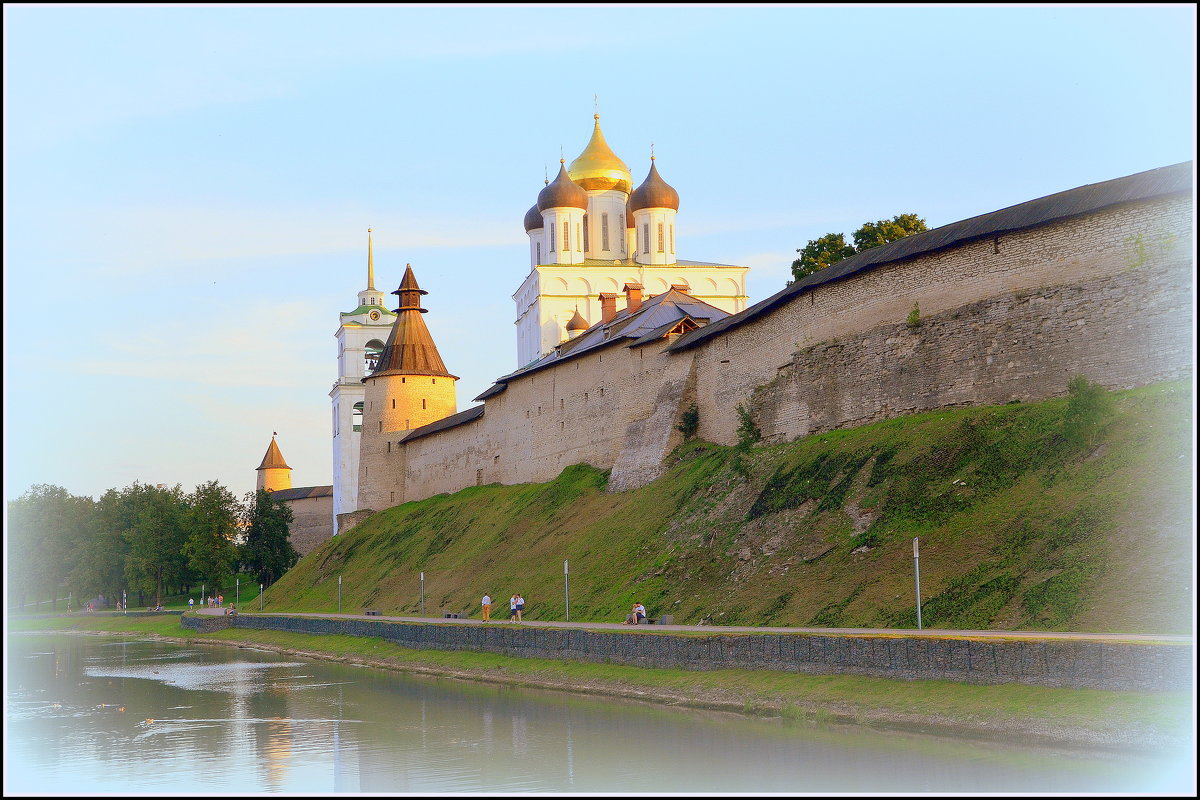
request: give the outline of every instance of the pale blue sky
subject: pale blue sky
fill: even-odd
[[[273,430],[298,486],[331,483],[329,390],[335,378],[337,312],[350,310],[365,282],[366,228],[374,227],[377,284],[394,289],[409,261],[426,290],[427,322],[458,385],[459,408],[516,365],[513,293],[529,270],[523,218],[562,151],[569,164],[590,137],[595,94],[606,139],[641,182],[653,141],[660,174],[680,192],[679,257],[749,266],[752,303],[782,288],[796,250],[812,238],[906,211],[921,214],[932,228],[1062,190],[1192,159],[1195,151],[1195,9],[1194,5],[1019,7],[597,6],[267,7],[30,6],[4,5],[4,241],[5,497],[12,499],[37,482],[92,496],[138,481],[192,487],[215,478],[239,494],[249,491]]]

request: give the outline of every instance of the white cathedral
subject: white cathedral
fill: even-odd
[[[628,166],[612,152],[605,140],[596,113],[592,135],[582,153],[567,166],[562,159],[556,179],[547,181],[523,220],[529,243],[530,270],[515,293],[518,370],[554,351],[556,347],[626,305],[630,286],[648,299],[675,288],[731,315],[748,307],[745,279],[748,267],[678,259],[676,221],[680,196],[659,174],[652,153],[647,176],[636,189]],[[397,314],[385,307],[385,293],[374,288],[373,248],[368,230],[368,287],[357,294],[357,308],[339,315],[337,379],[329,394],[332,402],[333,534],[337,534],[337,515],[358,510],[359,457],[366,377],[374,368]]]

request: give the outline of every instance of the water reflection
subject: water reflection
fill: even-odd
[[[1190,761],[1175,754],[1103,754],[1013,747],[852,728],[779,723],[722,714],[600,700],[444,679],[421,678],[324,662],[302,662],[265,651],[62,635],[15,635],[10,638],[6,790],[43,793],[162,792],[631,792],[1115,792],[1182,791],[1191,785]]]

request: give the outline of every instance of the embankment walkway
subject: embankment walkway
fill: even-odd
[[[204,633],[231,627],[315,634],[337,634],[383,638],[405,648],[489,652],[513,656],[599,662],[644,667],[696,670],[743,669],[787,671],[817,674],[855,674],[904,679],[938,679],[982,684],[1013,683],[1058,687],[1153,691],[1189,690],[1192,685],[1192,636],[1172,635],[1045,632],[795,628],[677,625],[624,625],[620,623],[530,620],[520,623],[444,617],[382,616],[347,613],[259,612],[252,610],[226,616],[223,609],[204,609],[181,616],[181,625]]]

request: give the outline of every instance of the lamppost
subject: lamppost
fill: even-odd
[[[260,613],[263,609],[263,585],[264,584],[260,583]]]
[[[564,559],[564,584],[565,606],[566,611],[565,616],[565,621],[569,622],[569,584],[568,561]]]
[[[342,609],[342,577],[340,574],[338,577],[338,612],[341,613]]]
[[[425,614],[424,585],[425,578],[423,570],[420,574],[420,614],[423,618]]]
[[[240,577],[235,580],[235,589],[236,603],[240,606]]]
[[[916,605],[918,629],[922,630],[921,602],[919,570],[919,541],[918,537],[913,537],[913,551],[915,575],[916,597]]]

